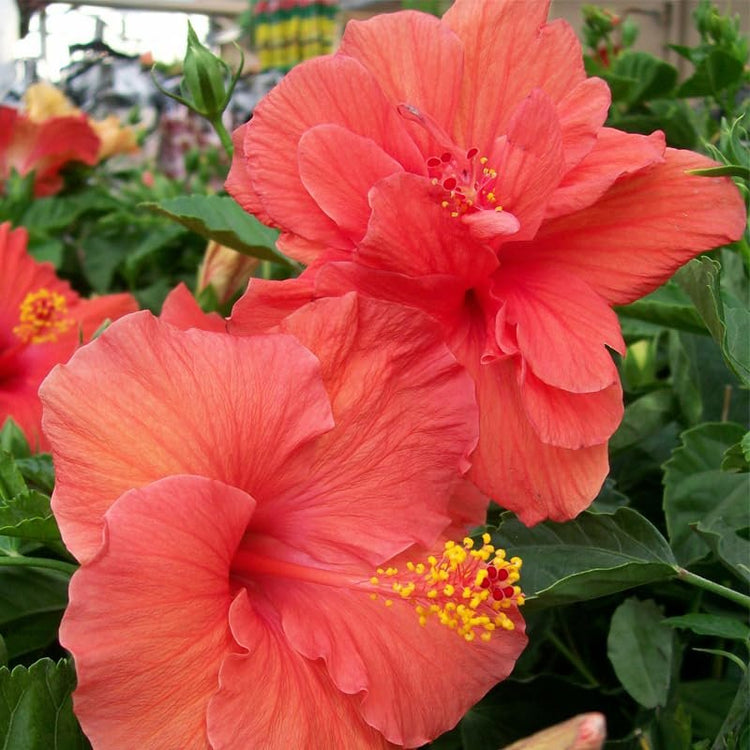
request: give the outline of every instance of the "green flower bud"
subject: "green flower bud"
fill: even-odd
[[[188,26],[188,44],[184,62],[183,80],[181,84],[182,95],[193,110],[210,120],[218,118],[226,107],[232,90],[232,72],[228,65],[201,44],[191,24]]]

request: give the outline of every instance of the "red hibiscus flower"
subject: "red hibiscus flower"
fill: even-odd
[[[458,0],[441,20],[412,11],[348,24],[338,54],[299,65],[256,109],[252,121],[235,132],[236,153],[226,187],[243,207],[283,232],[279,245],[292,257],[313,265],[299,284],[258,288],[263,296],[278,296],[277,309],[289,309],[302,288],[318,296],[350,289],[423,309],[440,322],[451,350],[474,377],[480,409],[480,440],[470,475],[482,489],[529,524],[547,517],[563,521],[583,510],[597,493],[608,470],[607,441],[622,418],[621,386],[609,349],[622,353],[624,346],[613,304],[625,304],[653,290],[693,255],[739,237],[746,219],[740,195],[729,180],[687,176],[686,170],[714,165],[702,155],[666,148],[661,132],[645,137],[603,127],[611,97],[604,81],[585,76],[579,41],[564,21],[545,23],[549,0]],[[238,304],[234,317],[236,331],[251,324],[253,294]]]
[[[98,160],[100,140],[83,115],[54,117],[38,122],[34,121],[25,114],[7,106],[0,106],[0,190],[13,169],[23,176],[33,171],[35,175],[34,182],[34,195],[38,197],[52,195],[63,187],[63,179],[59,172],[68,162],[81,162],[93,166]]]
[[[84,564],[73,577],[60,640],[75,656],[78,680],[73,707],[96,748],[168,747],[173,748],[377,748],[422,745],[453,725],[494,683],[508,675],[526,640],[519,612],[518,560],[496,553],[486,536],[481,547],[445,540],[455,503],[477,523],[487,504],[461,475],[479,434],[472,383],[422,314],[384,302],[350,295],[317,301],[287,318],[274,334],[241,337],[217,331],[217,317],[200,317],[183,289],[170,299],[167,317],[192,327],[187,331],[143,312],[118,322],[50,374],[41,391],[57,476],[53,508],[67,545]]]
[[[135,300],[128,294],[110,295],[84,301],[63,281],[56,277],[52,264],[36,262],[27,252],[27,231],[22,228],[11,230],[9,223],[0,225],[0,426],[9,416],[18,424],[33,447],[45,449],[48,445],[41,432],[42,409],[37,393],[40,384],[55,364],[66,361],[77,347],[81,339],[88,340],[106,319],[114,319],[138,309]]]

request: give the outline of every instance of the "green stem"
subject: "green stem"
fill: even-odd
[[[598,687],[599,684],[597,680],[577,654],[570,649],[552,632],[548,632],[546,635],[548,638],[557,649],[580,673],[588,682],[593,687]]]
[[[216,118],[209,121],[219,137],[223,146],[231,161],[233,154],[233,143],[230,135],[224,126],[220,115]]]
[[[740,605],[750,609],[750,597],[734,590],[693,573],[683,568],[676,568],[678,578],[690,584],[723,597]]]
[[[57,570],[71,575],[78,569],[78,565],[50,558],[20,556],[0,556],[0,566],[20,566],[46,568]]]

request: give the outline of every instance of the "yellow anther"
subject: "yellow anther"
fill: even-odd
[[[497,212],[501,212],[503,211],[503,207],[501,206],[496,206],[494,210]]]
[[[482,165],[486,164],[488,161],[488,157],[484,156],[481,156],[479,160]]]
[[[441,207],[445,209],[446,208],[448,208],[449,204],[449,202],[444,200],[444,201],[441,202]]]
[[[45,288],[41,288],[34,292],[28,293],[24,298],[19,308],[19,322],[13,329],[13,333],[25,344],[37,344],[57,341],[59,335],[66,332],[74,325],[75,321],[68,313],[67,301],[63,295]]]
[[[491,632],[485,632],[481,634],[480,635],[480,639],[484,641],[484,642],[488,642],[491,640],[492,634]]]
[[[450,214],[452,218],[455,218],[459,216],[459,213],[455,211],[454,211]]]
[[[455,541],[449,540],[445,542],[444,547],[445,550],[449,550],[455,546]]]
[[[376,600],[378,597],[378,595],[374,593],[371,593],[369,596],[370,599],[372,600]]]
[[[455,588],[453,585],[449,584],[444,587],[443,592],[445,596],[449,597],[453,596],[455,592]]]
[[[374,576],[370,578],[370,583],[374,585],[376,585],[379,583],[379,579],[376,577]]]
[[[438,597],[438,593],[436,589],[431,589],[431,590],[427,592],[427,597],[430,599],[434,599]]]
[[[389,599],[386,599],[384,603],[386,607],[390,607],[393,605],[393,601]]]
[[[521,568],[522,566],[522,559],[516,556],[511,558],[510,563],[517,568]]]
[[[474,540],[473,539],[469,537],[465,537],[463,540],[463,544],[465,548],[465,549],[469,550],[473,548],[474,544]]]

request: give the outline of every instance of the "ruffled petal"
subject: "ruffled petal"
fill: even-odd
[[[119,293],[121,294],[104,295],[87,299],[82,299],[69,310],[78,324],[81,338],[85,342],[89,341],[96,331],[107,321],[111,322],[138,310],[138,303],[130,293]]]
[[[355,254],[355,260],[370,267],[416,276],[439,274],[452,275],[465,282],[467,288],[491,273],[497,265],[497,259],[488,246],[478,243],[470,234],[460,220],[440,205],[445,190],[430,184],[429,180],[412,174],[399,173],[382,180],[372,190],[369,197],[372,213],[367,233]]]
[[[580,45],[572,29],[562,21],[545,24],[550,0],[526,0],[520,13],[518,3],[513,0],[499,0],[495,2],[477,2],[473,0],[457,0],[444,15],[443,22],[459,36],[464,46],[464,71],[461,98],[456,118],[455,133],[458,142],[486,153],[495,139],[505,131],[514,108],[536,87],[542,88],[555,104],[560,103],[585,78]]]
[[[516,265],[507,264],[496,274],[492,289],[494,295],[501,301],[502,309],[498,317],[498,327],[507,326],[513,328],[519,352],[536,376],[549,385],[576,393],[598,391],[611,385],[619,378],[607,346],[623,354],[625,347],[617,316],[599,295],[575,276],[537,264],[520,263]],[[497,343],[502,347],[505,334],[501,331]]]
[[[364,65],[377,82],[392,106],[407,104],[429,114],[445,132],[450,132],[460,94],[463,69],[463,48],[457,36],[434,16],[413,10],[379,15],[366,21],[351,21],[346,25],[338,54],[352,56]],[[424,155],[450,144],[435,142],[424,128],[409,123],[405,124]],[[438,71],[436,76],[426,76],[424,71]]]
[[[302,449],[275,479],[273,492],[257,510],[253,527],[301,550],[320,562],[339,563],[362,559],[376,563],[416,542],[430,545],[450,521],[448,511],[453,488],[469,465],[468,457],[476,445],[478,419],[471,380],[451,355],[434,324],[415,310],[349,294],[341,298],[319,300],[284,319],[279,329],[294,336],[319,358],[324,384],[331,400],[336,429]],[[284,517],[283,529],[276,519]]]
[[[619,381],[604,389],[590,393],[574,393],[549,386],[534,376],[530,371],[526,369],[521,378],[520,389],[523,406],[538,437],[546,444],[575,450],[606,442],[620,424],[624,410],[621,385]]]
[[[292,646],[309,659],[322,658],[333,681],[342,692],[353,694],[362,693],[360,710],[366,721],[397,745],[416,747],[428,742],[454,726],[470,707],[498,682],[509,676],[526,642],[523,621],[515,607],[505,611],[515,624],[514,631],[497,630],[488,643],[479,639],[469,642],[432,618],[421,628],[413,603],[394,597],[392,606],[386,607],[382,598],[373,601],[367,593],[287,580],[279,582],[269,580],[265,589],[280,611],[284,633]]]
[[[659,130],[647,136],[627,133],[611,128],[603,128],[599,131],[595,146],[582,162],[566,174],[548,205],[545,218],[550,219],[579,211],[595,203],[618,179],[649,168],[664,161],[663,155],[666,147],[664,134]]]
[[[104,542],[96,557],[73,576],[70,587],[70,601],[61,626],[60,641],[75,657],[78,685],[74,695],[75,713],[96,748],[119,750],[134,748],[207,748],[206,713],[211,696],[217,691],[220,663],[236,646],[227,627],[231,598],[229,572],[232,557],[253,512],[254,499],[233,487],[195,476],[170,477],[122,495],[105,514]]]
[[[245,211],[254,215],[261,221],[267,224],[273,224],[271,218],[265,211],[261,200],[253,186],[250,172],[248,168],[248,157],[244,150],[245,146],[246,131],[249,123],[245,123],[233,131],[232,138],[234,149],[234,154],[225,185],[227,191]]]
[[[207,331],[226,332],[226,321],[216,313],[205,313],[198,304],[195,298],[184,283],[179,283],[167,296],[161,310],[160,318],[164,321],[183,330],[194,328]]]
[[[716,163],[699,154],[667,148],[665,162],[616,182],[595,204],[579,212],[545,222],[533,243],[520,243],[512,248],[515,257],[538,260],[581,277],[610,304],[626,304],[647,294],[666,281],[678,267],[699,253],[733,241],[740,237],[746,223],[746,210],[739,191],[729,178],[712,178],[687,175],[687,170],[715,167]]]
[[[356,243],[364,236],[371,211],[367,198],[370,187],[383,178],[391,174],[403,171],[401,165],[371,139],[361,137],[338,125],[321,125],[310,129],[301,136],[298,149],[298,158],[301,181],[323,212],[333,220],[342,232]]]
[[[43,427],[52,445],[57,479],[52,505],[67,546],[79,560],[90,559],[99,545],[104,512],[124,491],[172,474],[190,473],[224,481],[263,499],[262,490],[272,491],[271,479],[281,474],[301,445],[333,427],[329,402],[320,378],[318,363],[314,356],[289,336],[236,337],[193,329],[183,332],[143,311],[114,323],[104,334],[51,373],[39,392],[45,407]]]
[[[266,750],[280,750],[318,747],[323,740],[329,747],[356,750],[374,750],[392,747],[383,736],[364,721],[358,710],[359,698],[341,692],[332,682],[320,660],[308,660],[291,648],[276,622],[269,622],[255,611],[246,595],[243,591],[233,603],[230,616],[232,627],[239,643],[248,653],[231,655],[223,663],[220,674],[220,688],[210,703],[208,714],[208,730],[212,749],[217,750],[262,747]]]

